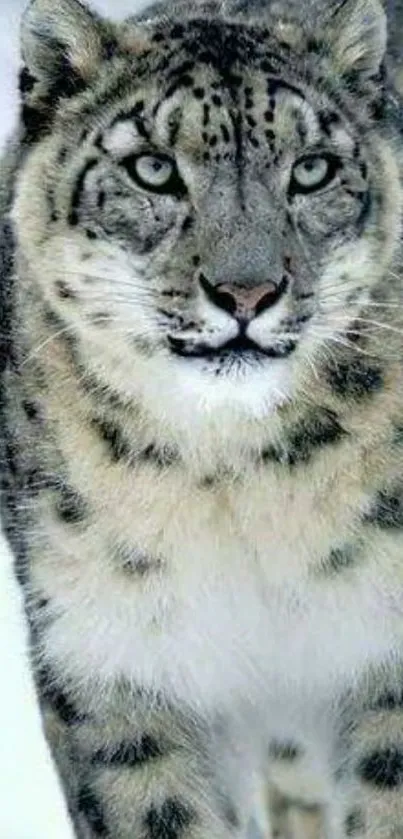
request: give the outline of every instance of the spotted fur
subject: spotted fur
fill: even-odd
[[[386,22],[379,0],[267,3],[230,0],[157,4],[121,25],[105,21],[76,0],[32,0],[22,21],[21,118],[2,165],[0,261],[2,317],[0,410],[3,495],[7,530],[14,549],[31,630],[32,659],[47,737],[63,782],[77,839],[223,839],[247,835],[379,839],[396,839],[403,826],[403,389],[400,99],[385,70]]]

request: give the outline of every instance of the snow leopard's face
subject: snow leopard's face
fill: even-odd
[[[295,28],[275,22],[272,28],[218,17],[129,25],[109,32],[80,8],[82,38],[87,40],[72,72],[64,65],[65,78],[47,87],[37,68],[45,53],[35,54],[44,42],[44,30],[27,23],[27,62],[31,69],[23,74],[27,136],[33,147],[21,178],[15,212],[21,243],[59,328],[70,327],[82,364],[98,369],[118,390],[160,402],[168,414],[173,401],[209,406],[220,404],[242,405],[252,415],[261,415],[291,396],[305,368],[334,341],[348,341],[360,312],[386,269],[397,240],[400,211],[397,166],[390,148],[375,131],[369,104],[375,92],[363,49],[350,55],[367,70],[360,75],[349,66],[349,89],[337,70],[350,46],[323,42],[298,43]],[[374,25],[371,60],[378,61],[381,50],[381,15]],[[64,4],[77,13],[75,0],[64,0]],[[361,4],[350,0],[351,12]],[[49,111],[59,97],[55,114]]]

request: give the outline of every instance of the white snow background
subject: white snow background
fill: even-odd
[[[41,730],[41,724],[28,665],[27,648],[27,632],[23,616],[20,593],[12,575],[12,558],[5,539],[0,533],[0,839],[73,839],[63,798]],[[17,107],[16,85],[19,62],[18,33],[20,16],[28,0],[0,0],[0,149],[12,127]],[[91,6],[115,18],[126,16],[147,5],[146,0],[95,0]]]

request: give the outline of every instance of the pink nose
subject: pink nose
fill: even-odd
[[[239,320],[250,320],[274,304],[286,288],[286,284],[283,280],[278,286],[272,280],[256,286],[247,287],[230,283],[222,283],[215,286],[208,281],[204,274],[200,274],[200,283],[207,297],[217,306],[225,310]]]
[[[276,296],[277,289],[275,284],[271,282],[266,283],[252,288],[245,288],[237,286],[233,284],[222,284],[218,288],[219,293],[228,297],[228,302],[231,306],[233,315],[238,318],[244,318],[249,319],[270,306]]]

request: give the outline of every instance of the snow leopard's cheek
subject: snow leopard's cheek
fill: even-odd
[[[101,160],[89,160],[77,174],[76,185],[72,193],[68,221],[69,226],[95,238],[118,246],[135,257],[143,257],[145,266],[162,245],[168,247],[176,237],[186,213],[185,203],[169,195],[155,195],[133,188],[122,172]]]
[[[370,300],[389,266],[399,245],[400,235],[400,218],[402,198],[396,162],[387,144],[379,142],[376,149],[369,153],[371,177],[361,168],[361,183],[342,183],[328,194],[320,197],[320,202],[312,201],[309,208],[301,202],[297,221],[303,261],[311,266],[311,290],[314,294],[316,311],[312,326],[331,326],[333,331],[342,331]]]

